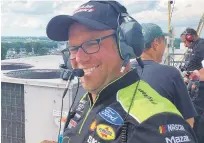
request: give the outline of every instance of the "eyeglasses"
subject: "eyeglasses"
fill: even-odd
[[[83,51],[87,54],[92,54],[97,53],[100,49],[100,45],[101,41],[110,37],[116,34],[115,33],[99,38],[90,40],[83,43],[79,46],[68,46],[69,58],[71,60],[76,58],[76,55],[79,49],[82,48]]]

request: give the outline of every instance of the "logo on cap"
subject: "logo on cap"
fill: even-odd
[[[75,14],[79,12],[91,12],[95,11],[95,8],[92,8],[95,6],[91,5],[84,5],[80,7],[73,13]]]

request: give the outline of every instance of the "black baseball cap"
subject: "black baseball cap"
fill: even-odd
[[[68,15],[59,15],[52,18],[49,22],[46,29],[47,36],[52,40],[59,41],[66,41],[69,39],[68,34],[70,26],[73,22],[77,22],[87,26],[87,27],[92,28],[98,30],[107,30],[112,29],[116,30],[118,26],[117,19],[119,14],[109,3],[96,1],[90,1],[82,5],[76,10],[72,16]]]
[[[186,30],[181,34],[182,35],[180,36],[189,34],[197,36],[197,34],[196,30],[195,30],[192,28],[186,28]]]

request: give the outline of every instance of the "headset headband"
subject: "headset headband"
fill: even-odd
[[[99,1],[97,2],[103,3],[107,3],[113,7],[116,12],[120,14],[120,13],[124,13],[128,14],[126,8],[116,1]]]

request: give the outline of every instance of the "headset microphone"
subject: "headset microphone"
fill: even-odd
[[[82,69],[75,69],[73,70],[72,71],[68,79],[64,92],[62,98],[61,110],[60,121],[60,125],[59,129],[58,138],[60,137],[61,126],[61,122],[63,109],[63,100],[69,88],[69,86],[71,82],[72,79],[73,81],[74,77],[83,77],[84,75],[84,70]],[[74,101],[73,101],[71,106],[70,107],[68,114],[69,116],[70,114],[70,112],[72,107],[77,95],[77,92],[74,98]],[[78,81],[78,86],[79,88],[79,79]],[[78,93],[78,88],[77,90]]]
[[[139,65],[142,69],[144,68],[144,64],[141,58],[142,57],[140,57],[136,58],[136,59]]]
[[[68,90],[69,86],[71,82],[72,79],[73,81],[74,77],[83,77],[84,75],[84,70],[82,69],[74,69],[70,75],[69,77],[66,85],[65,88],[62,98],[64,98]]]
[[[130,57],[130,54],[127,54],[123,62],[120,72],[124,72],[126,66],[129,61]]]
[[[84,70],[82,69],[74,69],[74,76],[79,77],[83,77],[84,75]]]

